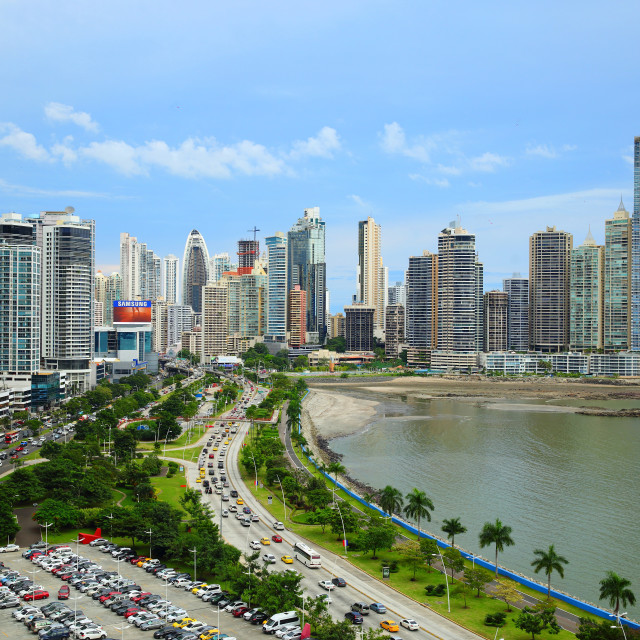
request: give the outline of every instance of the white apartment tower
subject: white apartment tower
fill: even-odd
[[[358,301],[375,308],[374,317],[374,327],[376,331],[383,332],[385,320],[385,311],[388,293],[388,269],[384,267],[381,255],[381,227],[371,216],[364,221],[360,221],[358,229],[358,247],[357,294]]]
[[[122,279],[122,292],[123,299],[132,300],[136,299],[149,300],[154,300],[161,295],[161,259],[143,243],[139,243],[136,237],[131,236],[127,233],[120,233],[120,271]]]
[[[162,292],[162,294],[167,304],[176,304],[178,300],[178,286],[179,258],[171,253],[163,259]]]
[[[228,322],[228,288],[222,283],[208,283],[203,289],[202,334],[202,363],[208,363],[213,357],[227,354]]]

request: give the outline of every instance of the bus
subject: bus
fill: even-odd
[[[321,568],[321,559],[320,554],[315,551],[304,544],[300,542],[296,542],[293,547],[295,558],[311,568]]]
[[[7,444],[12,444],[18,441],[21,432],[20,430],[16,430],[14,431],[6,432],[4,442]]]

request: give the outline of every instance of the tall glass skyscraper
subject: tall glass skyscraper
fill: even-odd
[[[267,335],[281,339],[283,343],[286,338],[287,327],[287,238],[284,233],[278,231],[275,235],[266,238],[268,267],[267,271],[268,283],[268,290]]]
[[[200,313],[202,310],[202,287],[208,282],[209,266],[209,257],[205,241],[200,232],[194,229],[190,233],[186,242],[183,260],[183,279],[182,290],[183,304],[191,307],[195,313]]]
[[[307,331],[317,334],[318,340],[323,344],[326,333],[326,273],[325,250],[325,223],[320,217],[318,207],[304,209],[304,217],[299,219],[288,233],[288,289],[293,290],[297,284],[306,293],[307,314],[306,312]]]
[[[634,138],[634,196],[632,226],[632,263],[631,286],[631,349],[634,351],[640,351],[640,135]]]
[[[514,273],[512,277],[503,279],[503,291],[508,294],[508,348],[517,351],[527,351],[529,347],[529,279],[521,277],[519,273]]]

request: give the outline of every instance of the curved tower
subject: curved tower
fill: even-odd
[[[194,312],[199,313],[202,311],[202,287],[207,283],[209,266],[209,257],[205,241],[200,232],[194,229],[189,234],[185,247],[183,262],[183,286],[182,290],[183,300],[183,304],[191,306]]]

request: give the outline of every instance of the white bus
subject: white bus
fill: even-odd
[[[311,568],[321,568],[321,561],[320,554],[318,553],[301,542],[296,542],[293,547],[295,558]]]

